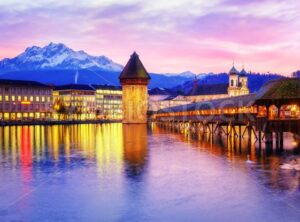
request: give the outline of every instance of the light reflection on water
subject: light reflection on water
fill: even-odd
[[[279,165],[290,155],[299,153],[299,146],[290,135],[285,138],[288,142],[285,151],[257,149],[257,145],[246,139],[242,141],[187,132],[180,132],[160,128],[156,126],[111,124],[95,125],[51,126],[24,126],[0,127],[0,221],[145,221],[242,221],[288,221],[298,221],[300,217],[300,172],[279,170]],[[255,164],[246,164],[247,154]]]

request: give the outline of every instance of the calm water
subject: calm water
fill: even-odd
[[[283,152],[272,150],[259,150],[247,140],[239,142],[220,138],[210,138],[204,135],[194,135],[187,132],[174,132],[159,128],[154,125],[148,127],[139,125],[127,126],[120,124],[96,125],[7,127],[0,128],[0,222],[13,221],[35,222],[52,221],[161,221],[271,221],[300,221],[300,172],[279,170],[279,164],[292,155],[299,155],[299,146],[292,136],[286,136],[287,143]],[[248,153],[254,164],[246,163]]]

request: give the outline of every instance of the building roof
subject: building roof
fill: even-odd
[[[95,90],[91,85],[75,84],[69,84],[65,85],[57,86],[53,89],[56,90],[80,90],[91,91],[95,91]]]
[[[197,88],[195,89],[193,88],[188,94],[188,96],[192,96],[209,95],[214,95],[227,94],[228,92],[228,84],[202,84],[200,85],[196,85]]]
[[[114,90],[122,90],[122,87],[121,86],[107,85],[93,85],[91,86],[95,89],[99,89]]]
[[[239,73],[237,69],[236,69],[234,65],[229,72],[229,75],[239,75]]]
[[[0,79],[0,85],[18,86],[23,87],[31,87],[48,88],[52,88],[54,87],[38,82],[34,81],[20,80],[3,79]]]
[[[131,56],[129,60],[121,73],[119,77],[119,79],[150,79],[150,77],[148,73],[140,60],[138,55],[135,51]]]

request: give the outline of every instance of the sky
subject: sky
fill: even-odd
[[[0,59],[13,57],[21,53],[26,48],[33,45],[42,46],[46,45],[50,42],[63,43],[75,50],[83,50],[92,55],[106,55],[114,61],[124,65],[133,51],[137,51],[147,70],[151,72],[164,73],[177,73],[189,70],[195,73],[220,72],[229,71],[234,60],[236,68],[241,69],[243,65],[248,71],[257,72],[272,72],[287,75],[294,71],[300,69],[300,0],[294,0],[153,0],[149,1],[131,0],[42,0],[0,0]]]

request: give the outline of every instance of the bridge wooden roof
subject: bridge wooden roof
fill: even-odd
[[[270,81],[263,86],[257,93],[256,104],[261,105],[273,105],[271,104],[279,105],[283,105],[291,103],[296,103],[300,104],[300,78],[284,78],[282,79]]]
[[[187,111],[204,110],[221,109],[226,108],[230,108],[249,107],[253,105],[286,105],[294,103],[300,104],[300,78],[283,78],[283,79],[271,81],[267,83],[256,93],[240,96],[211,100],[183,105],[167,108],[158,111],[158,113],[183,112]]]
[[[254,94],[248,94],[250,95],[245,95],[241,96],[231,97],[220,99],[211,100],[200,102],[192,103],[190,104],[177,106],[163,109],[158,111],[158,113],[179,112],[191,111],[200,110],[210,110],[215,109],[232,108],[247,107],[251,106],[255,103],[256,95]]]

